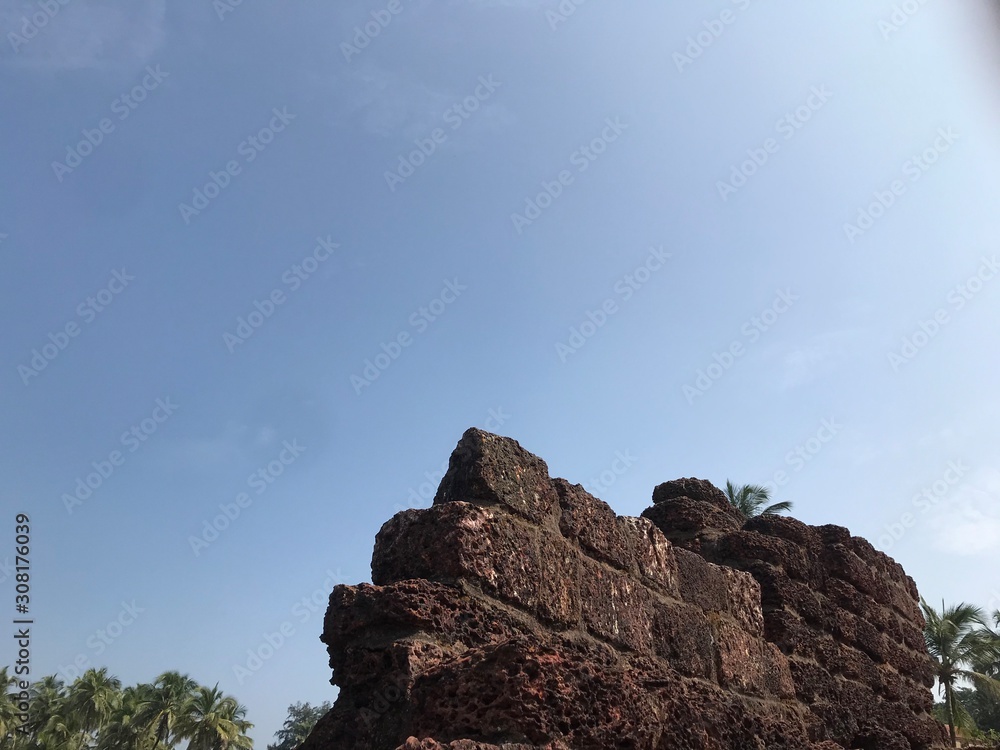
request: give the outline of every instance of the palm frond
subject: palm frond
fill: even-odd
[[[737,486],[727,479],[724,492],[731,505],[746,519],[762,515],[776,515],[790,510],[792,506],[791,502],[786,501],[770,504],[770,489],[764,485],[748,484]]]

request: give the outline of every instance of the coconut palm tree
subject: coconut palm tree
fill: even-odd
[[[16,677],[8,675],[8,668],[4,667],[0,669],[0,749],[5,750],[13,747],[15,732],[20,725],[17,706],[15,702],[16,691],[13,689],[17,682]]]
[[[86,733],[95,734],[107,723],[120,705],[122,684],[118,678],[109,675],[105,667],[98,670],[88,669],[70,686],[67,701],[67,708],[74,717],[79,728]]]
[[[975,668],[994,661],[1000,656],[1000,645],[997,638],[986,626],[984,613],[980,608],[963,603],[946,608],[943,601],[941,612],[936,610],[921,599],[920,603],[925,618],[924,639],[934,664],[935,676],[943,690],[952,746],[957,748],[956,727],[968,724],[971,718],[956,696],[956,681],[969,680],[978,689],[996,696],[1000,696],[1000,682]]]
[[[152,697],[152,686],[147,684],[126,687],[122,692],[117,708],[101,730],[97,750],[153,750],[158,743],[149,727],[142,726],[135,720],[143,703]]]
[[[141,730],[147,730],[153,735],[156,745],[172,746],[180,737],[178,728],[184,725],[190,710],[191,698],[195,690],[200,686],[186,675],[182,675],[176,672],[165,672],[159,676],[145,695],[138,708],[135,717],[135,724]]]
[[[246,733],[253,725],[245,720],[246,709],[232,697],[224,695],[217,685],[211,689],[200,685],[192,696],[190,709],[179,730],[183,736],[190,739],[188,750],[252,750],[253,743]]]
[[[1000,652],[991,656],[985,662],[975,665],[976,670],[985,674],[995,679],[1000,679]],[[1000,610],[995,610],[992,615],[993,627],[988,630],[1000,644]]]
[[[36,736],[42,733],[45,727],[53,717],[63,712],[62,705],[67,697],[63,682],[54,676],[45,676],[31,685],[29,692],[30,696],[27,729],[31,734]]]
[[[63,682],[54,676],[46,676],[31,685],[27,729],[34,739],[33,746],[42,750],[80,750],[86,746],[87,736],[80,728],[79,724],[68,704],[69,694]]]
[[[727,480],[724,493],[729,501],[746,520],[761,515],[774,515],[790,511],[792,507],[792,502],[786,501],[769,504],[770,499],[770,490],[764,486],[749,484],[738,487]]]

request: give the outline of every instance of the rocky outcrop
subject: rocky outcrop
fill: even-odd
[[[686,479],[660,484],[642,518],[621,517],[578,485],[549,477],[545,463],[511,440],[471,429],[461,439],[430,509],[402,511],[387,522],[376,537],[371,584],[335,588],[322,632],[340,694],[333,709],[318,723],[303,750],[604,750],[612,748],[639,750],[928,750],[944,742],[941,727],[930,717],[931,680],[915,586],[896,563],[844,529],[835,526],[811,527],[789,518],[763,518],[744,523],[717,488],[702,480]]]
[[[705,560],[750,573],[759,585],[765,638],[782,650],[792,674],[796,698],[807,710],[814,735],[832,739],[847,748],[909,749],[932,747],[943,741],[942,728],[930,717],[932,675],[922,633],[923,623],[915,584],[897,563],[841,526],[812,527],[788,517],[757,517],[734,529],[728,521],[695,533],[675,527],[675,518],[689,514],[686,505],[709,503],[704,493],[689,500],[672,489],[661,493],[662,484],[654,493],[654,506],[643,512],[675,545],[694,550]],[[725,497],[714,498],[719,519],[728,511]]]

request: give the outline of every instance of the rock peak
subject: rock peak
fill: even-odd
[[[550,482],[546,463],[520,446],[515,440],[472,428],[464,433],[449,460],[449,466],[433,500],[433,506],[454,502],[467,502],[479,505],[504,507],[512,512],[529,520],[541,522],[554,517],[558,504],[557,496]]]
[[[332,593],[322,636],[340,693],[334,707],[317,725],[301,750],[840,750],[850,748],[925,750],[946,746],[943,729],[931,716],[931,673],[915,586],[895,562],[840,526],[812,527],[788,517],[756,518],[744,524],[717,488],[702,479],[681,479],[659,485],[642,518],[622,517],[579,485],[549,477],[546,463],[511,439],[469,429],[458,443],[431,508],[402,511],[386,522],[376,537],[372,566],[374,585],[338,586]]]

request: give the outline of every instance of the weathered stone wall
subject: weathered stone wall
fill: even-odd
[[[578,485],[549,477],[545,463],[508,439],[471,429],[461,440],[430,509],[400,512],[376,536],[371,585],[336,587],[322,633],[340,693],[334,709],[317,725],[304,750],[525,749],[745,750],[863,748],[925,750],[944,737],[930,716],[929,664],[923,648],[914,584],[894,562],[839,527],[812,528],[788,518],[755,520],[745,525],[713,485],[695,479],[660,484],[645,518],[620,517]]]
[[[722,493],[705,482],[693,499],[684,494],[696,480],[681,480],[660,485],[654,492],[654,506],[643,512],[678,546],[694,549],[707,560],[751,573],[760,585],[765,637],[787,656],[797,698],[810,710],[810,722],[845,747],[869,747],[890,750],[928,747],[942,740],[940,725],[930,717],[932,674],[922,634],[923,623],[916,587],[900,566],[863,539],[838,526],[811,527],[789,517],[758,517],[744,524],[722,520],[729,505]],[[689,522],[695,515],[703,523],[697,528]]]

